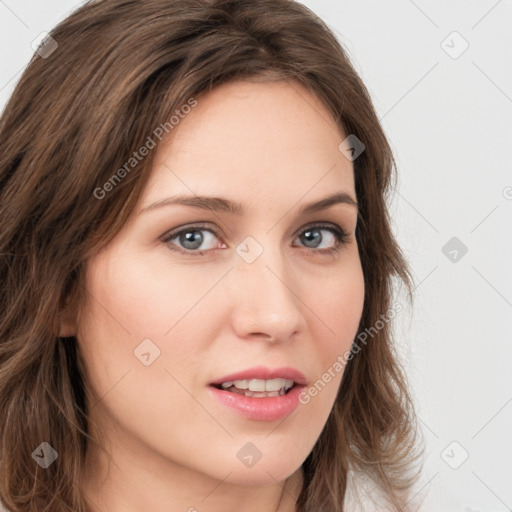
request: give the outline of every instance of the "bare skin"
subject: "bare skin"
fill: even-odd
[[[364,281],[355,233],[358,208],[341,202],[320,211],[299,215],[300,207],[341,191],[356,200],[352,163],[337,149],[344,136],[319,100],[296,82],[256,83],[236,82],[221,86],[202,98],[158,148],[151,178],[131,218],[112,242],[86,264],[86,286],[90,299],[83,309],[78,322],[62,322],[61,336],[76,335],[96,397],[89,415],[112,457],[109,473],[102,453],[90,450],[84,488],[94,512],[169,512],[295,512],[302,481],[301,466],[316,442],[332,409],[344,371],[339,371],[317,395],[280,421],[254,421],[217,401],[208,385],[217,378],[258,365],[274,368],[288,365],[304,373],[310,386],[349,348],[355,338],[363,307]],[[242,203],[245,215],[202,210],[190,206],[169,205],[142,211],[147,206],[178,194],[217,196]],[[160,354],[147,366],[133,353],[146,338],[158,348]],[[250,236],[263,250],[250,264],[235,249]],[[249,442],[263,455],[251,468],[241,463],[236,453]],[[179,227],[203,237],[198,249],[185,244],[186,236],[173,235]],[[341,228],[348,235],[339,252],[324,252],[338,245],[338,236],[324,225]],[[305,233],[317,234],[316,246]],[[149,345],[152,359],[156,349]]]

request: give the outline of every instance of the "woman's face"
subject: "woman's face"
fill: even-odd
[[[176,468],[190,476],[223,480],[240,485],[270,484],[286,479],[299,468],[317,441],[333,406],[344,370],[332,371],[339,357],[351,348],[362,312],[365,287],[355,234],[358,207],[343,201],[300,213],[304,207],[340,192],[356,200],[352,162],[337,148],[346,135],[340,133],[330,115],[318,99],[297,83],[261,83],[231,82],[202,97],[158,148],[152,175],[136,210],[116,239],[87,263],[86,284],[89,300],[82,311],[77,338],[97,401],[89,406],[91,418],[101,426],[123,471],[141,461],[156,474],[171,474]],[[279,368],[292,368],[304,376],[308,389],[331,368],[331,378],[309,402],[288,396],[248,398],[237,393],[213,388],[210,383],[256,367],[278,370],[273,375],[250,371],[246,377],[296,377]],[[175,198],[189,196],[195,204],[170,204]],[[227,201],[239,204],[244,213],[226,207]],[[199,196],[216,197],[216,201],[199,200]],[[337,229],[347,233],[341,244]]]

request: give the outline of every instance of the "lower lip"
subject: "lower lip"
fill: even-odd
[[[275,397],[260,398],[247,396],[218,389],[212,386],[208,386],[212,394],[223,404],[235,410],[244,416],[252,420],[259,421],[275,421],[284,418],[293,412],[299,406],[299,396],[305,386],[295,385],[287,394]]]

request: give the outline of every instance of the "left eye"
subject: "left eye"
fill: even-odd
[[[213,228],[202,226],[190,226],[190,227],[169,233],[163,237],[163,242],[167,243],[170,249],[186,254],[195,255],[202,255],[204,251],[223,247],[217,247],[211,246],[198,251],[203,244],[208,245],[208,241],[212,243],[214,238],[220,237]],[[306,250],[319,253],[327,253],[340,250],[342,245],[346,243],[349,235],[337,225],[315,225],[303,229],[298,236],[301,240],[301,244],[312,244],[304,246]],[[326,237],[320,233],[327,232],[331,241],[326,248],[322,248],[321,245]],[[181,245],[181,247],[174,242],[176,239]],[[208,236],[203,236],[204,231]]]

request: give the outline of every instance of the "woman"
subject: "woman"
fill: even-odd
[[[346,510],[350,480],[360,475],[393,510],[408,510],[416,477],[410,470],[418,456],[414,410],[405,379],[393,352],[390,322],[403,305],[392,302],[394,276],[411,288],[410,272],[392,233],[385,201],[394,167],[393,156],[365,88],[330,29],[303,5],[290,0],[107,0],[88,3],[59,24],[37,50],[8,103],[0,122],[0,253],[1,299],[0,336],[1,500],[9,511],[205,511],[332,512]]]

